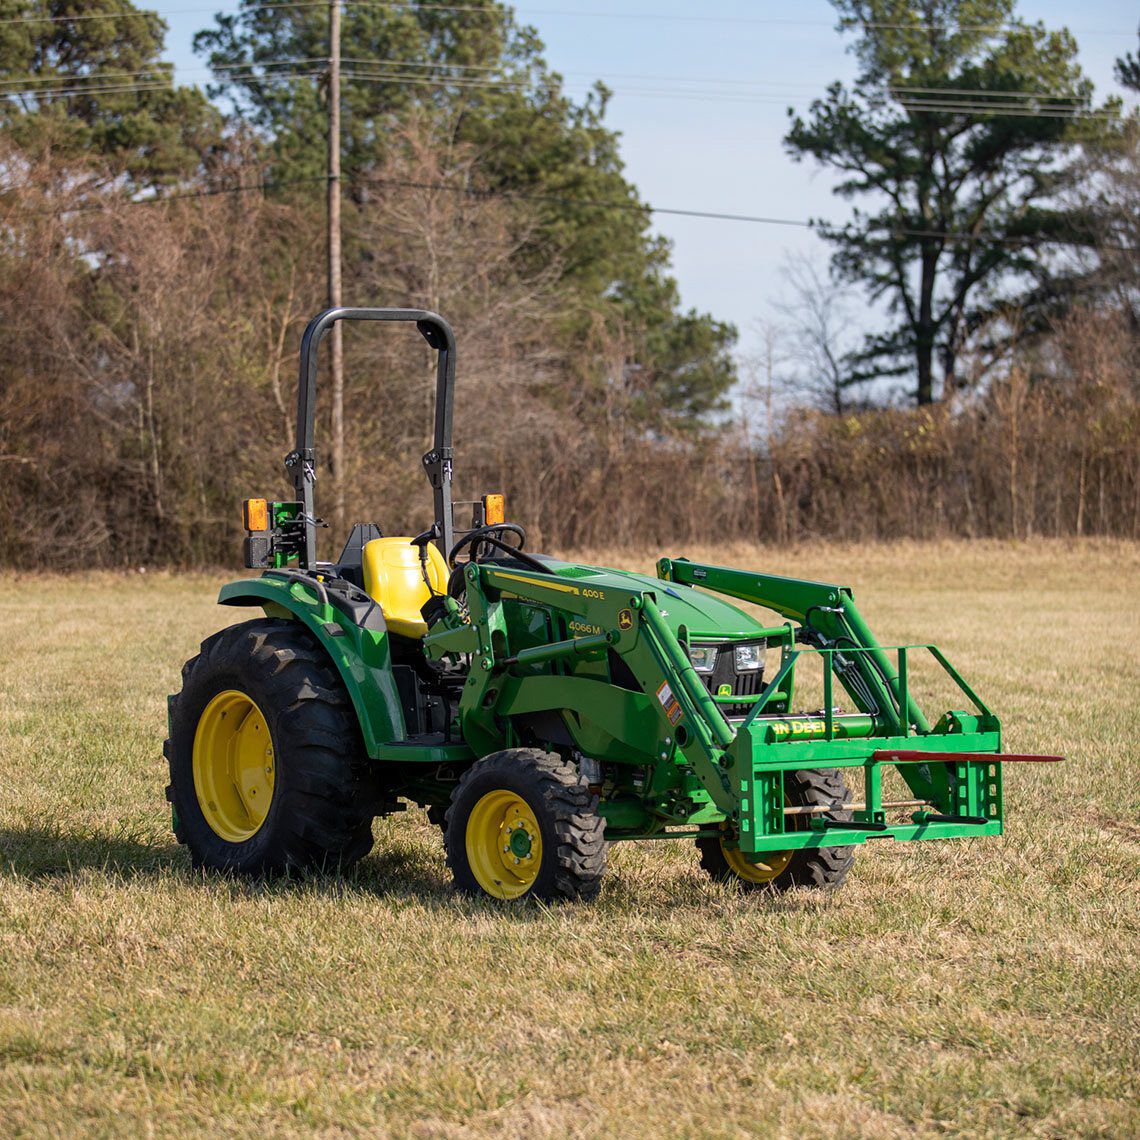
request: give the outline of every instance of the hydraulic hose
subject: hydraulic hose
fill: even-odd
[[[871,659],[898,707],[900,724],[905,734],[909,734],[908,724],[914,723],[921,733],[930,733],[930,724],[908,692],[904,707],[899,677],[889,659],[852,603],[848,603],[844,608],[841,618],[855,642],[865,647],[865,652]]]

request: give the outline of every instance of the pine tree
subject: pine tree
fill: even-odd
[[[94,160],[113,180],[125,176],[132,185],[158,185],[192,175],[219,137],[221,118],[196,88],[174,86],[172,65],[161,60],[165,24],[156,14],[139,10],[130,0],[44,0],[31,15],[22,0],[0,0],[0,78],[6,98],[0,104],[0,121],[12,140],[30,155],[47,154],[63,159]]]
[[[1016,22],[1014,0],[833,0],[841,31],[856,33],[853,50],[860,66],[853,90],[835,82],[804,118],[792,111],[786,146],[795,159],[810,157],[841,174],[835,193],[848,200],[867,201],[846,225],[819,227],[834,248],[833,265],[843,279],[863,285],[872,300],[885,302],[894,323],[884,332],[871,336],[852,362],[854,377],[910,375],[917,403],[929,404],[936,396],[936,369],[945,392],[958,384],[957,361],[971,331],[987,318],[1007,282],[1027,289],[1044,278],[1040,245],[1053,239],[1092,240],[1087,223],[1057,204],[1072,146],[1104,130],[1109,107],[1090,117],[1092,86],[1077,64],[1077,44],[1070,33]]]

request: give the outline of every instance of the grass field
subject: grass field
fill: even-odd
[[[815,547],[805,551],[683,551],[732,564],[847,582],[882,641],[935,640],[1004,718],[1008,750],[1066,752],[1067,764],[1012,766],[1006,777],[1007,833],[1001,840],[863,847],[847,886],[834,896],[749,897],[701,878],[692,848],[674,842],[614,847],[604,892],[596,905],[512,909],[451,894],[438,836],[418,810],[376,824],[376,849],[350,879],[270,886],[197,878],[170,834],[161,755],[166,698],[200,639],[237,615],[212,604],[221,576],[7,576],[0,590],[0,1133],[7,1135],[383,1135],[416,1137],[739,1136],[1123,1136],[1140,1134],[1140,616],[1140,547],[1041,543]]]

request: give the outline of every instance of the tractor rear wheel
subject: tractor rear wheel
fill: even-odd
[[[171,700],[171,734],[164,747],[171,775],[166,797],[172,802],[176,839],[188,846],[194,866],[251,874],[287,873],[318,868],[346,868],[367,853],[372,846],[370,801],[365,780],[364,750],[356,718],[343,683],[318,642],[305,628],[290,620],[265,618],[228,627],[203,641],[200,653],[184,665],[182,691]]]
[[[746,860],[735,845],[720,838],[697,839],[701,868],[713,879],[725,882],[737,882],[746,889],[767,889],[780,892],[799,886],[821,889],[835,889],[842,885],[854,860],[854,846],[792,849],[767,853],[762,862],[754,864]],[[822,817],[849,821],[853,816],[844,808],[850,799],[850,793],[838,769],[815,769],[784,772],[784,790],[787,806],[828,808]],[[793,829],[807,828],[811,817],[801,815],[785,817],[794,821]]]
[[[465,893],[484,894],[500,899],[592,899],[598,894],[606,860],[603,819],[597,811],[598,801],[573,765],[554,754],[529,747],[495,752],[472,765],[461,778],[452,795],[446,818],[447,859],[457,888]]]

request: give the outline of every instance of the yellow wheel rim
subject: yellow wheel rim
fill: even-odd
[[[228,842],[241,843],[255,835],[266,819],[274,792],[275,762],[272,739],[266,719],[256,703],[243,692],[227,690],[216,695],[205,707],[198,722],[193,746],[192,765],[195,790],[199,805],[206,822],[217,835]]]
[[[785,871],[794,854],[794,850],[776,851],[766,853],[762,861],[755,863],[749,862],[736,847],[727,846],[722,838],[720,842],[722,853],[730,869],[737,877],[746,882],[758,884],[769,883]],[[783,803],[789,804],[786,794]]]
[[[529,804],[516,793],[504,789],[486,793],[474,806],[467,821],[465,844],[468,863],[478,884],[488,894],[499,899],[515,899],[526,893],[537,879],[542,864],[542,841],[537,819]]]
[[[737,877],[747,882],[760,884],[770,882],[785,871],[794,853],[790,850],[765,853],[763,862],[753,863],[748,861],[737,848],[727,846],[721,839],[721,849],[728,866]]]

